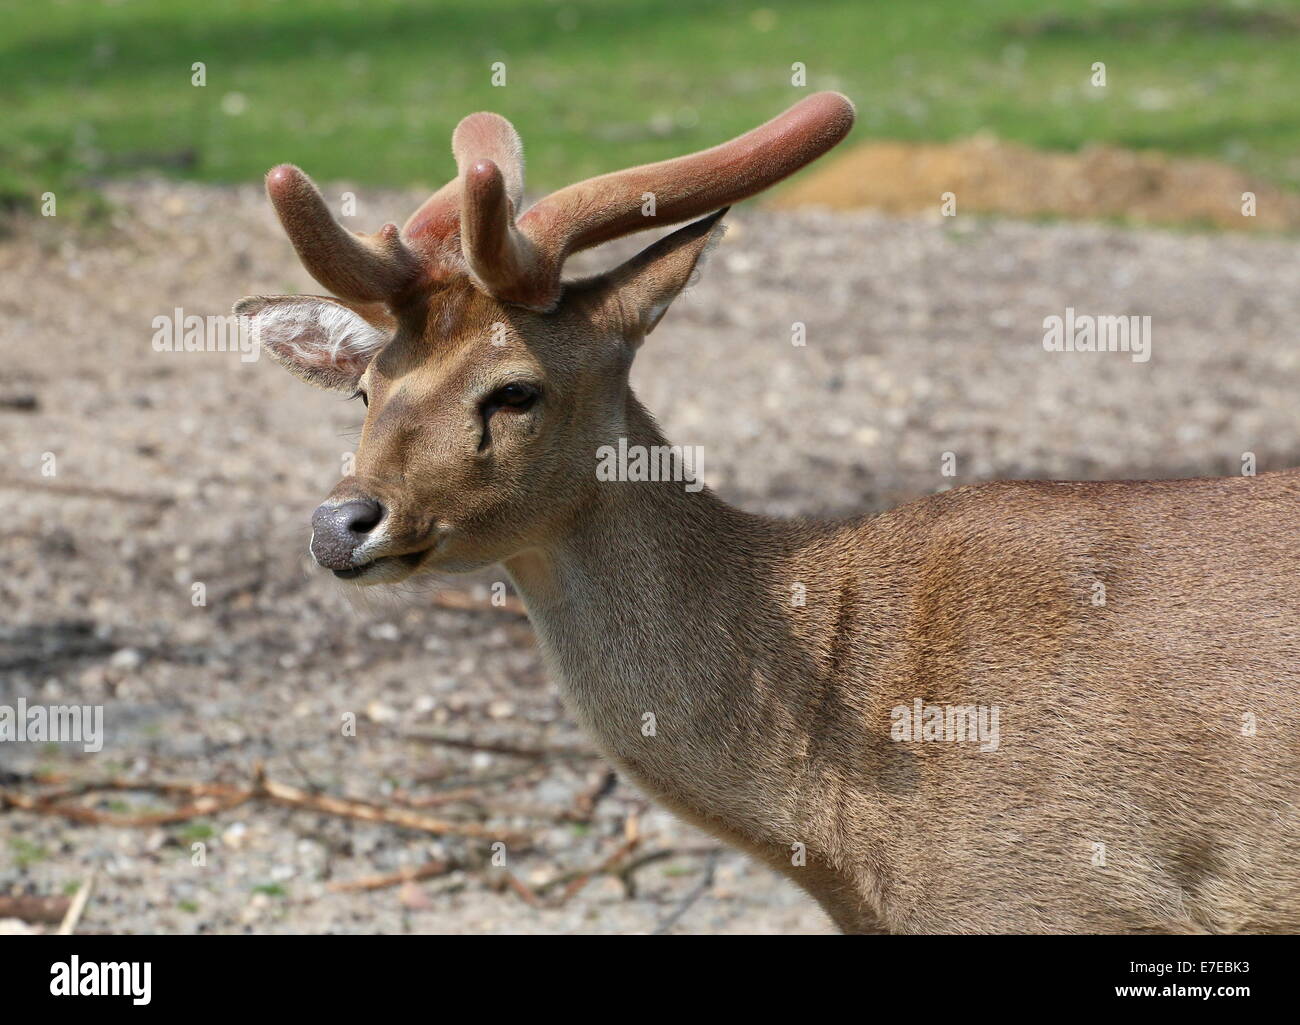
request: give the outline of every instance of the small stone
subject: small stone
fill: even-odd
[[[115,669],[132,670],[138,668],[143,662],[143,658],[140,652],[133,648],[122,648],[115,652],[109,660],[109,665]]]
[[[413,910],[428,910],[433,906],[428,894],[416,883],[411,880],[402,885],[399,891],[399,902],[402,907]]]

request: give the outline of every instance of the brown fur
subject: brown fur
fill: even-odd
[[[530,312],[491,296],[464,274],[391,299],[383,350],[354,372],[332,361],[330,380],[370,395],[355,475],[340,483],[333,497],[373,496],[387,508],[385,547],[363,583],[503,563],[525,600],[550,669],[575,714],[612,760],[664,805],[781,871],[810,892],[845,932],[1215,932],[1300,930],[1300,710],[1300,474],[1237,479],[1105,483],[1003,482],[950,490],[867,520],[819,523],[758,518],[676,483],[598,481],[594,469],[599,446],[667,444],[627,385],[632,356],[717,234],[713,219],[680,230],[610,275],[564,288],[552,312]],[[924,705],[997,707],[1001,734],[995,751],[967,742],[893,738],[894,709]],[[539,385],[542,397],[528,410],[483,414],[484,395],[521,378]],[[290,348],[278,354],[287,366],[321,381],[321,361]],[[260,319],[295,298],[259,300],[245,308]]]
[[[615,760],[673,809],[769,862],[810,891],[843,929],[911,932],[1290,931],[1300,927],[1300,827],[1295,810],[1300,752],[1295,670],[1300,663],[1300,558],[1290,537],[1300,525],[1300,476],[1279,473],[1254,479],[1100,484],[998,483],[952,491],[862,522],[814,525],[760,520],[668,485],[616,484],[595,513],[545,557],[508,563],[538,625],[543,644],[580,717]],[[965,744],[890,741],[890,709],[918,698],[933,703],[1001,707],[1002,745],[989,754]],[[792,843],[806,844],[814,871],[791,866]],[[652,740],[638,732],[642,713],[653,710],[660,728]],[[807,587],[806,605],[790,606],[792,583]],[[1108,584],[1104,607],[1090,601],[1097,580]],[[1093,864],[1096,843],[1105,844],[1105,865]],[[1242,735],[1247,713],[1256,720],[1255,736]]]

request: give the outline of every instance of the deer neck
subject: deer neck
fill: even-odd
[[[811,641],[789,615],[805,541],[795,525],[742,513],[705,490],[688,490],[682,482],[601,482],[562,538],[510,560],[506,565],[527,606],[551,672],[574,713],[608,755],[629,771],[647,790],[695,818],[757,840],[798,828],[787,785],[807,768],[799,761],[809,745],[805,714],[818,684],[801,661]],[[628,418],[628,445],[667,445],[651,418],[634,402]],[[784,781],[787,791],[763,792],[763,779]]]

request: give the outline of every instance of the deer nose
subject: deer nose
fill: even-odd
[[[313,533],[310,548],[312,555],[320,566],[334,570],[343,570],[353,567],[353,557],[356,550],[383,519],[386,509],[375,499],[351,499],[340,504],[326,503],[318,507],[312,517]]]

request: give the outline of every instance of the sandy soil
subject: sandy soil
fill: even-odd
[[[241,294],[311,289],[258,191],[139,183],[117,188],[120,231],[92,241],[45,220],[0,243],[0,513],[0,703],[102,702],[108,739],[98,755],[66,745],[0,744],[0,774],[15,793],[39,793],[33,774],[241,782],[262,766],[276,781],[387,804],[426,801],[474,785],[482,799],[442,802],[430,813],[531,835],[509,848],[506,869],[488,866],[489,844],[256,802],[181,824],[136,828],[83,824],[11,809],[0,813],[0,893],[61,894],[96,869],[97,888],[81,925],[87,931],[652,932],[703,881],[712,841],[655,810],[623,779],[578,823],[572,809],[605,778],[606,765],[579,752],[526,758],[432,742],[432,735],[563,749],[587,747],[543,673],[527,622],[503,609],[442,609],[433,600],[440,586],[484,594],[493,574],[362,599],[308,563],[308,515],[337,478],[361,417],[359,407],[303,385],[266,360],[245,364],[235,354],[153,352],[153,317],[172,313],[223,314]],[[643,350],[633,380],[676,442],[706,446],[706,479],[730,501],[776,514],[844,515],[875,510],[951,485],[1004,476],[1104,478],[1238,473],[1248,451],[1261,471],[1300,463],[1300,264],[1295,241],[1064,225],[894,219],[873,213],[739,211],[708,272]],[[702,895],[671,928],[678,932],[822,932],[829,926],[809,900],[769,872],[727,851]],[[1153,355],[1045,352],[1042,321],[1069,308],[1088,314],[1151,316]],[[668,852],[623,881],[601,875],[561,907],[533,907],[508,885],[504,871],[534,888],[617,850],[629,816],[639,812],[643,854]],[[329,886],[433,859],[458,866],[442,877],[366,893],[333,892]],[[421,197],[364,193],[358,228],[401,216]],[[157,794],[120,791],[88,804],[106,813],[154,812],[167,805]],[[357,736],[340,735],[343,714],[356,714]],[[192,843],[206,844],[206,865],[192,865]],[[206,585],[206,605],[191,604],[194,582]],[[791,344],[794,323],[806,325],[806,345]],[[58,474],[41,476],[52,452]]]
[[[793,209],[816,203],[838,209],[872,208],[893,213],[938,212],[948,202],[960,212],[1001,214],[1016,217],[1112,218],[1139,225],[1196,225],[1243,232],[1294,232],[1300,228],[1300,197],[1215,160],[1171,157],[1162,153],[1102,145],[1091,145],[1076,153],[1043,151],[984,135],[950,143],[866,142],[821,163],[770,199],[772,209]]]

